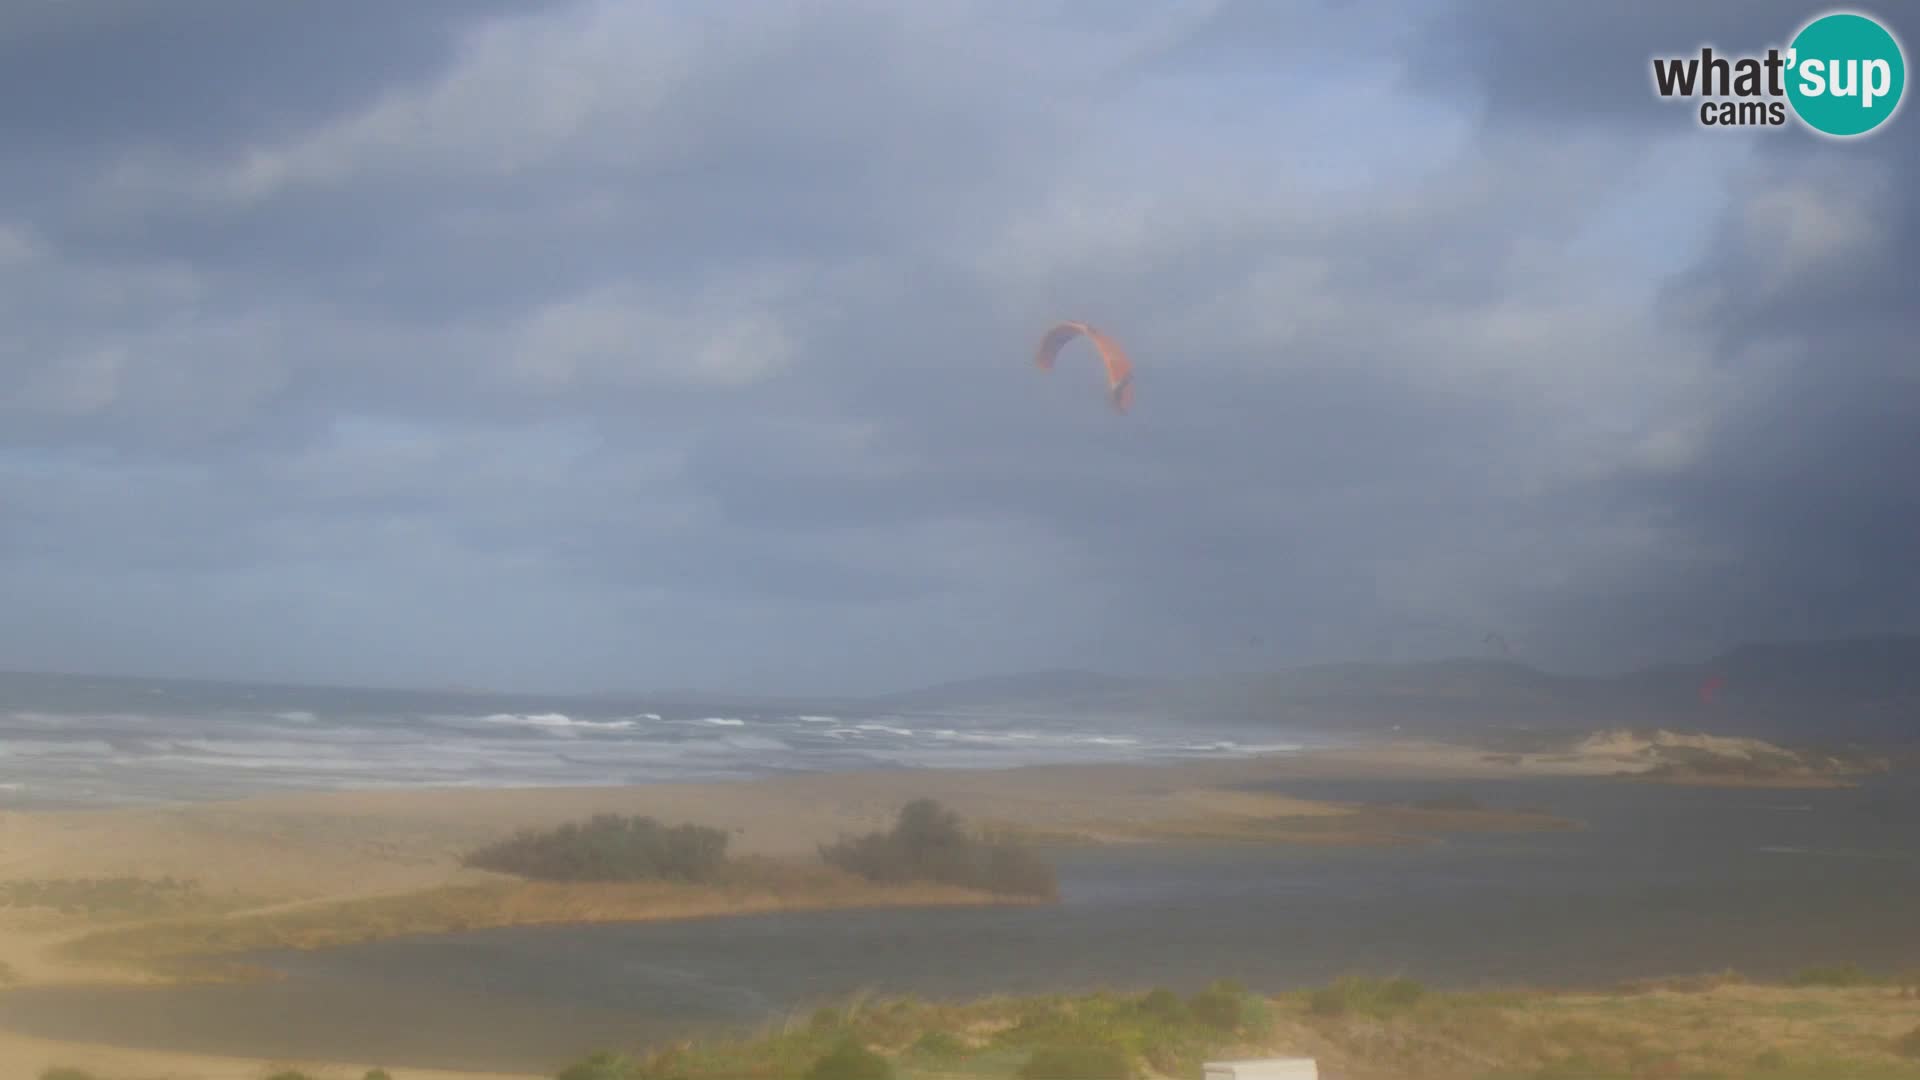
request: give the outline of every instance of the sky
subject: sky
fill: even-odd
[[[1781,44],[1822,5],[1753,0],[1584,8],[1509,0],[967,0],[774,2],[243,0],[24,0],[0,13],[0,668],[341,683],[592,691],[694,686],[760,693],[863,693],[1004,670],[1059,667],[1165,674],[1487,653],[1490,632],[1531,663],[1587,672],[1703,656],[1741,641],[1920,631],[1919,309],[1920,121],[1907,109],[1869,138],[1833,142],[1799,127],[1715,132],[1650,92],[1650,57]],[[1114,415],[1084,345],[1041,374],[1033,345],[1054,319],[1087,319],[1123,340],[1137,363],[1135,411]],[[1876,13],[1912,43],[1911,12],[1886,3]]]

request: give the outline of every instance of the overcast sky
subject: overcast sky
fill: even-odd
[[[1821,5],[1763,0],[1628,5],[1342,0],[858,0],[511,4],[462,0],[15,0],[0,9],[0,668],[562,690],[688,686],[854,693],[1006,669],[1057,666],[1176,673],[1350,658],[1484,653],[1495,630],[1526,660],[1586,671],[1703,655],[1738,640],[1920,630],[1919,119],[1908,109],[1867,140],[1828,142],[1799,128],[1712,132],[1650,93],[1649,56],[1780,44]],[[1031,366],[1033,343],[1055,318],[1090,319],[1127,343],[1138,365],[1136,411],[1117,417],[1082,346],[1045,376]]]

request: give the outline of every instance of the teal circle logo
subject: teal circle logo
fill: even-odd
[[[1872,18],[1848,11],[1825,15],[1807,24],[1790,43],[1787,95],[1795,112],[1806,125],[1825,135],[1843,138],[1863,135],[1880,126],[1896,112],[1903,94],[1905,78],[1904,55],[1898,42],[1888,30]]]

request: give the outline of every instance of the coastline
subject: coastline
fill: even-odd
[[[667,919],[793,910],[1034,902],[956,888],[873,884],[821,867],[815,852],[841,836],[885,828],[906,801],[936,798],[980,831],[1040,845],[1232,842],[1328,847],[1415,845],[1447,832],[1557,831],[1575,826],[1545,814],[1457,805],[1350,804],[1290,796],[1287,781],[1587,777],[1630,782],[1792,787],[1827,786],[1845,778],[1788,774],[1773,777],[1665,774],[1643,743],[1596,737],[1568,751],[1518,755],[1453,744],[1407,740],[1207,762],[1028,766],[983,770],[897,770],[602,788],[476,788],[314,792],[149,808],[10,812],[0,815],[0,883],[56,884],[100,879],[181,884],[181,888],[110,911],[0,905],[0,972],[17,985],[82,982],[165,982],[180,976],[153,970],[153,962],[272,948],[314,948],[412,934],[509,926]],[[524,828],[547,828],[598,813],[641,815],[726,829],[732,855],[752,873],[715,885],[534,883],[460,866],[463,853]],[[1676,737],[1698,754],[1699,737]]]
[[[1477,747],[1407,740],[1223,761],[1167,764],[1038,765],[994,770],[927,770],[782,776],[770,779],[610,788],[432,789],[318,792],[149,808],[9,812],[0,815],[0,883],[49,885],[101,879],[182,884],[151,904],[107,911],[0,905],[0,985],[155,985],[253,976],[221,958],[256,950],[317,948],[419,934],[515,926],[647,921],[831,909],[1036,903],[949,887],[876,885],[829,870],[814,856],[820,844],[887,826],[905,801],[934,797],[980,830],[1048,846],[1226,842],[1334,847],[1407,845],[1450,832],[1559,830],[1574,826],[1550,816],[1461,805],[1352,804],[1289,796],[1287,781],[1496,779],[1520,777],[1580,777],[1654,783],[1685,782],[1617,747],[1539,754],[1494,754]],[[715,885],[535,883],[460,867],[460,854],[520,829],[547,827],[605,811],[725,828],[745,876]],[[112,1075],[137,1058],[141,1075],[173,1057],[0,1034],[0,1061],[29,1070],[66,1062]],[[219,1080],[260,1075],[257,1060],[182,1058],[176,1073]],[[478,1074],[422,1073],[425,1077],[478,1080]],[[1805,777],[1782,777],[1776,786],[1799,786]]]

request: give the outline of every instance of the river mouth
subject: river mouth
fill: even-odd
[[[1332,850],[1239,845],[1126,846],[1057,852],[1064,902],[1048,907],[786,913],[668,923],[502,929],[243,958],[281,976],[265,983],[154,988],[28,988],[0,994],[0,1025],[43,1037],[263,1058],[380,1060],[394,1066],[549,1072],[600,1047],[637,1048],[697,1031],[751,1029],[858,991],[942,997],[1164,986],[1184,991],[1225,976],[1271,991],[1311,986],[1354,971],[1403,974],[1438,985],[1600,986],[1623,980],[1735,968],[1755,977],[1784,977],[1801,968],[1850,962],[1877,969],[1920,967],[1920,939],[1911,933],[1912,897],[1920,892],[1920,788],[1894,780],[1855,790],[1781,792],[1674,788],[1561,778],[1557,780],[1287,783],[1292,795],[1371,802],[1470,797],[1493,808],[1543,808],[1585,826],[1570,832],[1450,836],[1420,849]]]

